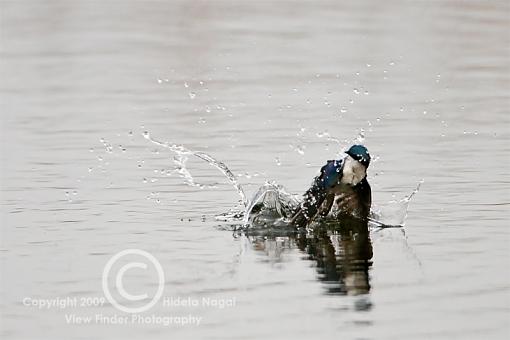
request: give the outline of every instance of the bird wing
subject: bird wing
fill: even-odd
[[[341,181],[342,173],[343,160],[330,160],[322,167],[319,175],[315,177],[310,188],[305,192],[303,201],[292,217],[290,223],[298,227],[303,227],[311,221],[320,210],[322,215],[326,215],[329,211],[333,202],[334,194],[328,191]],[[326,207],[321,207],[326,200]]]

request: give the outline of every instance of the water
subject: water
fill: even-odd
[[[0,2],[1,181],[2,189],[0,302],[2,339],[55,339],[126,338],[233,339],[288,338],[398,339],[507,338],[510,300],[508,210],[509,200],[509,6],[507,2],[308,2],[152,2],[28,1]],[[373,229],[368,234],[353,230],[346,233],[330,228],[319,234],[262,236],[232,233],[234,215],[244,210],[241,196],[232,185],[234,178],[249,198],[267,181],[275,181],[293,195],[303,193],[320,167],[354,142],[364,142],[374,159],[369,169],[375,210],[390,211],[423,180],[420,190],[411,200],[407,212],[404,228]],[[201,325],[126,324],[122,325],[66,323],[65,315],[124,315],[110,305],[41,310],[23,305],[23,298],[104,297],[101,281],[105,264],[118,251],[137,247],[151,253],[161,264],[165,274],[164,297],[234,299],[235,307],[171,307],[158,303],[145,315],[202,316]],[[156,281],[133,268],[125,287],[132,295],[155,291]],[[229,166],[231,179],[193,154],[209,155]],[[143,138],[144,130],[158,140],[187,148],[180,155]]]

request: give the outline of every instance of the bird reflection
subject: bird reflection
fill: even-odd
[[[325,284],[327,294],[344,295],[359,295],[369,293],[370,289],[369,271],[372,265],[373,251],[367,222],[359,219],[346,217],[339,220],[323,220],[315,223],[305,232],[294,232],[278,233],[273,230],[265,234],[247,235],[255,250],[263,252],[274,262],[280,261],[282,252],[297,248],[306,255],[306,259],[314,262],[318,275],[318,280]]]

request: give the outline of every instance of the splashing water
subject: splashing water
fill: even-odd
[[[417,185],[415,189],[408,195],[401,199],[397,201],[391,201],[387,204],[382,207],[373,208],[370,214],[370,221],[377,227],[402,227],[405,225],[405,221],[407,217],[410,201],[419,190],[421,185],[425,181],[422,179]]]
[[[279,185],[274,182],[266,182],[255,194],[249,205],[245,209],[244,213],[238,212],[238,222],[242,216],[244,216],[242,226],[252,228],[285,227],[289,227],[288,219],[299,205],[302,197],[288,193],[283,186]],[[390,202],[382,207],[371,211],[369,220],[371,228],[403,228],[408,211],[409,205],[411,200],[418,191],[423,181],[423,179],[412,192],[400,200]]]
[[[217,221],[241,223],[243,228],[250,227],[266,228],[271,227],[289,227],[288,219],[299,205],[302,197],[288,193],[284,187],[274,182],[267,182],[257,190],[252,199],[248,200],[242,187],[238,182],[235,176],[224,163],[203,152],[188,149],[183,146],[160,141],[151,137],[147,130],[143,134],[144,138],[161,147],[168,149],[176,154],[174,159],[179,167],[178,171],[184,179],[185,183],[192,186],[202,186],[195,182],[186,165],[189,154],[205,161],[222,172],[237,191],[241,198],[241,205],[231,209],[227,212],[216,216]],[[411,193],[398,201],[391,201],[381,207],[373,208],[370,213],[369,221],[371,226],[377,228],[400,228],[404,226],[410,202],[424,181],[422,179]]]
[[[287,192],[284,187],[273,182],[266,182],[254,195],[250,203],[246,208],[244,214],[243,226],[263,226],[285,224],[285,218],[290,217],[293,212],[300,202],[295,196]]]
[[[161,147],[168,149],[177,154],[176,157],[176,161],[179,166],[178,172],[183,176],[187,184],[194,186],[197,186],[193,179],[190,172],[186,168],[185,164],[187,160],[187,155],[191,155],[205,161],[219,170],[223,173],[234,187],[240,196],[243,204],[246,208],[248,205],[248,201],[244,192],[241,186],[237,181],[235,176],[224,163],[218,161],[204,152],[191,150],[186,148],[181,145],[171,144],[167,142],[163,142],[155,139],[150,136],[149,132],[145,131],[143,137],[153,143]]]

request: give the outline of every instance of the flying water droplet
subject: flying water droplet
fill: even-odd
[[[304,155],[305,151],[304,153],[305,146],[303,145],[298,145],[295,150],[301,155]]]
[[[364,142],[365,138],[365,130],[362,128],[361,128],[358,134],[358,137],[355,139],[360,143]]]

